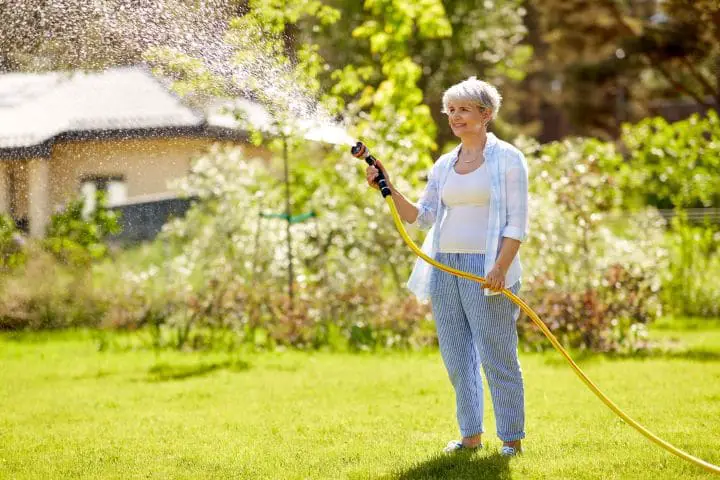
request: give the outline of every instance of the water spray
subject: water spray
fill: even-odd
[[[548,339],[556,350],[565,358],[569,365],[581,380],[608,408],[625,422],[654,443],[669,452],[681,458],[699,466],[713,473],[720,474],[720,467],[689,454],[657,436],[626,414],[595,385],[579,367],[545,324],[527,304],[508,289],[504,287],[501,292],[522,309]],[[485,278],[452,268],[440,263],[426,255],[413,241],[407,233],[398,212],[392,199],[390,190],[382,170],[378,168],[378,174],[375,179],[385,200],[389,207],[397,229],[403,239],[410,249],[419,257],[433,266],[448,273],[486,285]],[[351,149],[351,153],[354,157],[363,159],[370,165],[375,166],[377,160],[370,154],[369,149],[359,140]]]

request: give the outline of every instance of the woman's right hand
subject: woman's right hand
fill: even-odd
[[[377,167],[383,172],[388,187],[390,187],[391,183],[387,172],[380,161],[376,159],[375,164],[377,166],[368,165],[366,172],[366,178],[369,186],[375,189],[380,189],[376,181],[379,171]]]

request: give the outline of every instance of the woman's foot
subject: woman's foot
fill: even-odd
[[[515,456],[522,452],[521,441],[517,440],[518,441],[504,442],[500,454],[503,456]]]
[[[463,439],[459,441],[458,440],[450,441],[444,449],[443,451],[446,453],[450,453],[455,452],[461,450],[473,450],[482,448],[481,435],[476,435],[471,437],[463,437]]]

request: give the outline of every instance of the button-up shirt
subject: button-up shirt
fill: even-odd
[[[528,209],[529,198],[528,189],[528,170],[524,155],[516,148],[508,143],[498,139],[494,134],[488,132],[484,155],[491,182],[491,190],[484,265],[486,274],[491,271],[495,263],[502,244],[503,237],[524,241],[527,235],[529,222]],[[440,157],[430,170],[427,185],[419,202],[415,205],[418,209],[418,217],[412,225],[429,230],[421,250],[433,259],[438,249],[441,223],[446,213],[446,207],[442,201],[442,191],[449,174],[458,160],[461,144],[452,151]],[[418,257],[408,282],[407,286],[419,299],[424,300],[430,298],[428,290],[432,266]],[[510,287],[521,279],[522,270],[519,252],[514,258],[506,274],[505,286]],[[499,293],[484,288],[485,295],[494,295]]]

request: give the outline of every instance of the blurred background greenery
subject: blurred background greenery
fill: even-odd
[[[229,2],[232,20],[227,27],[238,65],[258,51],[285,67],[288,82],[297,85],[335,119],[351,121],[350,134],[365,141],[388,168],[396,185],[411,198],[418,198],[433,160],[456,144],[439,109],[443,89],[473,74],[499,87],[505,99],[494,132],[521,148],[529,161],[532,203],[530,237],[521,250],[526,271],[522,296],[568,347],[629,354],[659,346],[648,337],[647,326],[665,316],[720,317],[720,122],[716,112],[720,96],[720,6],[712,0],[682,1],[487,0],[482,7],[468,0],[368,0],[361,2],[330,0],[305,2]],[[217,145],[196,160],[190,174],[176,187],[195,202],[184,217],[170,221],[154,241],[130,247],[110,244],[119,220],[100,200],[92,218],[82,217],[82,202],[54,215],[45,240],[28,241],[8,218],[0,217],[0,330],[88,327],[103,329],[147,329],[152,346],[184,349],[233,348],[243,344],[268,350],[281,346],[340,349],[418,348],[436,343],[428,305],[416,302],[403,287],[414,259],[400,239],[380,198],[364,184],[361,165],[349,157],[346,146],[330,147],[308,142],[292,128],[294,119],[275,98],[250,82],[241,87],[272,108],[285,137],[254,131],[254,140],[274,152],[272,162],[245,157],[239,150]],[[47,23],[48,40],[3,39],[0,66],[7,71],[37,71],[70,68],[95,69],[147,61],[158,75],[172,77],[177,92],[188,98],[233,95],[226,82],[185,55],[164,47],[140,51],[113,48],[113,42],[98,42],[93,49],[73,49],[73,40]],[[263,215],[284,207],[283,163],[285,148],[290,162],[291,210],[316,214],[293,227],[293,296],[288,290],[287,224]],[[520,320],[524,349],[543,349],[549,346],[529,321]],[[177,1],[177,8],[192,8],[193,2]],[[22,15],[22,9],[2,11],[3,15]]]

